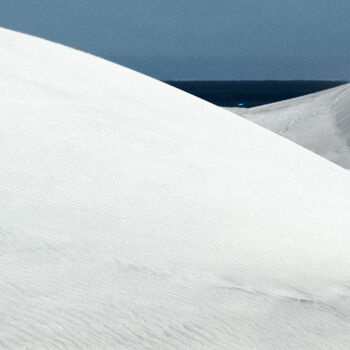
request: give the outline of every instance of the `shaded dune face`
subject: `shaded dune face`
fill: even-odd
[[[275,134],[226,111],[148,77],[95,57],[42,40],[2,29],[0,33],[0,211],[0,349],[45,349],[56,348],[79,349],[224,349],[240,348],[281,349],[347,349],[350,339],[348,298],[350,282],[349,237],[350,180],[348,172]]]
[[[244,111],[236,110],[234,111],[248,119],[277,133],[335,163],[347,169],[350,169],[350,85],[346,84],[341,86],[314,94],[269,105],[249,109]]]

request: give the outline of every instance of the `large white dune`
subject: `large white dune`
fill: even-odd
[[[242,109],[232,108],[233,111],[254,122],[279,134],[345,168],[350,169],[350,84],[346,84],[338,87],[301,97],[272,104],[248,109]]]
[[[348,349],[350,341],[350,174],[342,168],[263,128],[183,92],[135,72],[92,56],[29,36],[0,29],[0,349],[7,349]]]

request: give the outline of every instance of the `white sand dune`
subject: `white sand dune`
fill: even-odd
[[[350,341],[350,215],[350,174],[340,167],[261,127],[185,93],[135,72],[87,54],[1,28],[0,33],[0,219],[0,349],[328,349],[348,349]]]
[[[245,109],[234,108],[228,109],[240,114],[247,119],[267,128],[328,159],[345,168],[350,169],[350,84],[346,84],[338,87],[301,97],[255,108]]]

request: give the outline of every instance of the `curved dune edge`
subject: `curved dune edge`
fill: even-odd
[[[348,303],[350,280],[349,236],[350,178],[345,170],[264,129],[183,92],[130,70],[84,53],[29,36],[0,29],[0,124],[0,191],[1,211],[0,234],[0,347],[7,349],[35,348],[100,349],[228,349],[236,348],[283,349],[347,349],[350,340]]]

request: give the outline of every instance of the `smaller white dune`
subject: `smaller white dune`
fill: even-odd
[[[350,167],[350,84],[346,84],[341,86],[310,95],[263,106],[248,109],[232,108],[227,108],[241,116],[281,135],[298,144],[343,167],[349,169]]]

